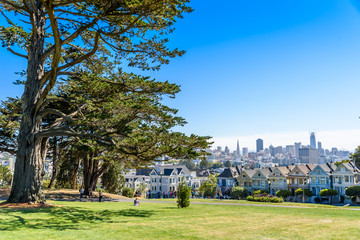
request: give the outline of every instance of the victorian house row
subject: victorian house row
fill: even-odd
[[[248,170],[241,170],[233,168],[225,169],[223,173],[218,178],[218,185],[224,189],[224,182],[232,183],[225,187],[230,188],[236,185],[244,188],[252,192],[258,190],[265,190],[273,194],[280,190],[289,190],[294,194],[297,188],[310,189],[317,196],[322,189],[334,189],[341,195],[345,195],[345,188],[356,185],[360,185],[360,169],[351,162],[347,163],[342,163],[338,166],[332,163],[315,165],[311,164],[301,165],[295,165]]]

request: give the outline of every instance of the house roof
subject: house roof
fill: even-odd
[[[349,162],[347,163],[342,163],[340,166],[342,165],[346,167],[346,168],[354,173],[359,173],[360,171],[360,170],[356,165],[355,166],[353,162]]]
[[[318,167],[319,167],[328,174],[330,174],[334,172],[336,168],[336,165],[332,163],[328,163],[324,164],[319,164]]]
[[[278,169],[286,176],[296,167],[292,165],[289,166],[285,166],[277,167],[277,169]]]
[[[174,170],[175,169],[164,169],[163,175],[170,176]]]
[[[258,170],[245,170],[241,173],[246,173],[250,178],[253,177],[253,176],[256,172]]]
[[[195,170],[196,174],[196,177],[208,177],[210,175],[210,171],[208,170],[203,170],[197,169]]]
[[[145,168],[143,169],[137,169],[136,171],[136,175],[142,175],[149,176],[151,171],[153,170],[150,168]]]
[[[271,172],[272,174],[272,169],[270,168],[263,168],[265,169],[260,169],[260,170],[267,178],[270,174]]]
[[[164,165],[162,166],[156,166],[154,169],[158,174],[163,175],[169,176],[175,169],[176,171],[176,173],[179,174],[182,170],[185,174],[186,175],[190,175],[190,172],[188,168],[184,165]]]
[[[236,169],[232,167],[230,168],[228,168],[224,169],[224,171],[217,177],[220,178],[218,177],[223,178],[236,178],[238,175],[238,173]]]

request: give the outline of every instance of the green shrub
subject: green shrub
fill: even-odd
[[[122,191],[122,195],[127,197],[132,198],[134,195],[134,190],[128,187],[125,187]]]
[[[339,193],[335,190],[331,189],[324,189],[320,191],[319,194],[321,196],[327,197],[328,196],[334,196],[338,194]]]
[[[279,203],[283,202],[283,198],[267,196],[249,196],[245,199],[249,201],[266,202],[270,202]]]
[[[235,199],[239,199],[239,198],[243,199],[247,197],[249,194],[249,192],[245,189],[242,187],[234,187],[231,189],[230,196],[231,198]]]
[[[253,195],[261,194],[261,190],[257,190],[253,192]]]
[[[304,191],[304,195],[307,197],[309,197],[313,196],[312,190],[311,192],[309,189],[305,189]],[[297,189],[296,188],[295,195],[302,195],[303,193],[303,189],[301,188]]]
[[[320,203],[321,201],[322,200],[318,197],[314,198],[314,200],[316,203]]]
[[[248,201],[254,201],[254,200],[253,196],[249,196],[245,199]]]
[[[266,195],[270,193],[266,190],[257,190],[253,192],[253,195],[266,194]]]
[[[345,193],[346,195],[351,196],[360,196],[360,186],[354,186],[346,188]]]
[[[340,195],[341,204],[342,202],[343,204],[345,200],[345,196],[344,195]]]
[[[281,203],[284,201],[282,197],[272,197],[271,199],[270,197],[270,202]]]
[[[276,192],[276,196],[281,197],[284,199],[289,198],[287,197],[291,196],[291,191],[287,190],[281,190]]]
[[[190,203],[191,188],[188,186],[186,182],[181,182],[178,187],[178,193],[177,198],[178,196],[177,205],[178,203],[178,208],[184,208],[189,207]]]

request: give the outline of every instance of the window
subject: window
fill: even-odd
[[[349,182],[349,176],[345,176],[345,182]]]
[[[247,177],[245,176],[247,175],[243,175],[243,178]]]
[[[313,184],[314,182],[315,184],[316,180],[313,176],[312,181]]]
[[[258,177],[262,176],[260,175],[262,174],[258,173]]]
[[[320,182],[321,184],[325,184],[325,177],[321,177]]]

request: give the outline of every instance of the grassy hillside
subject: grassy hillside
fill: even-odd
[[[306,208],[278,208],[258,206],[191,205],[189,209],[178,209],[174,203],[144,203],[139,207],[133,207],[131,203],[124,202],[120,203],[110,202],[105,203],[79,202],[52,202],[57,206],[49,208],[16,209],[12,208],[0,208],[0,239],[157,239],[274,239],[360,239],[360,211],[336,208],[332,209]]]

